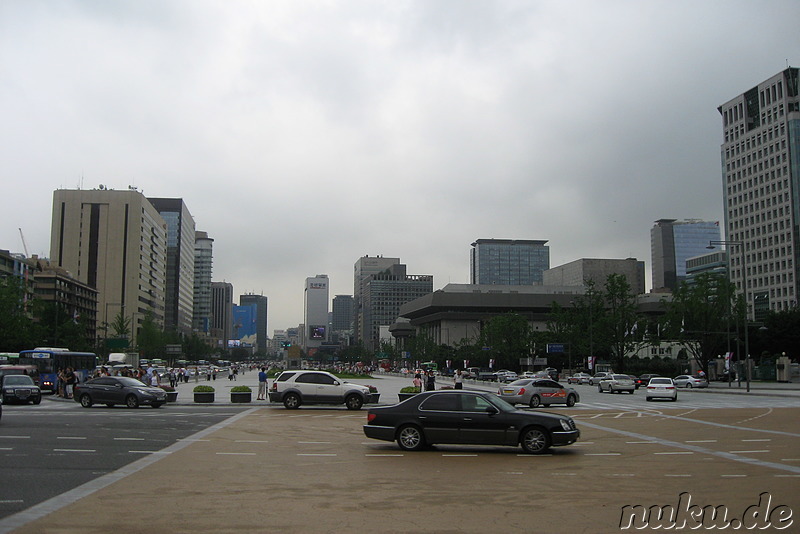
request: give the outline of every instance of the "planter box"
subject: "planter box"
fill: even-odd
[[[231,403],[250,403],[252,398],[252,392],[231,392]]]
[[[213,403],[215,399],[215,392],[194,392],[194,403]]]
[[[172,392],[166,392],[167,398],[167,402],[177,402],[178,392],[176,391]]]
[[[398,393],[399,401],[400,402],[402,402],[418,394],[416,393]]]

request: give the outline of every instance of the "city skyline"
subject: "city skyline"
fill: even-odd
[[[583,258],[636,259],[644,261],[650,289],[649,229],[659,218],[725,220],[720,154],[723,127],[717,107],[800,60],[787,55],[799,49],[791,2],[711,4],[547,3],[488,2],[475,4],[411,2],[400,5],[353,1],[343,4],[174,2],[153,4],[136,2],[53,4],[10,0],[0,5],[0,139],[8,154],[0,162],[5,188],[0,235],[0,248],[22,253],[21,228],[31,254],[49,256],[52,191],[105,186],[121,191],[133,185],[149,197],[183,198],[199,228],[214,239],[214,280],[232,283],[235,296],[250,293],[268,295],[270,332],[302,323],[304,279],[321,272],[330,275],[330,295],[353,294],[353,263],[365,255],[399,256],[412,272],[434,275],[434,289],[469,281],[469,245],[477,238],[547,239],[553,267]]]

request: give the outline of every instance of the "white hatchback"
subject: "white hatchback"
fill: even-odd
[[[674,382],[671,378],[663,377],[655,377],[650,379],[646,387],[646,400],[650,401],[656,398],[665,398],[673,401],[677,401],[677,389]]]

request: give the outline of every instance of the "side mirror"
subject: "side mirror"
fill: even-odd
[[[339,381],[334,381],[334,383],[332,384],[337,385],[335,386],[341,385]]]
[[[488,406],[485,411],[490,415],[495,415],[499,413],[499,411],[496,407],[492,406]]]

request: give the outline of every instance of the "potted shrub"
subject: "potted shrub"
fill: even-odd
[[[377,387],[370,385],[368,385],[369,390],[370,394],[370,397],[368,402],[373,403],[378,403],[380,398],[380,394],[378,391]]]
[[[414,386],[408,386],[401,389],[398,395],[400,402],[404,401],[420,392],[422,388]]]
[[[206,385],[197,385],[193,390],[195,403],[213,403],[215,399],[214,387]]]
[[[165,391],[167,395],[167,402],[176,402],[177,400],[178,393],[174,387],[166,385],[158,386]]]
[[[251,402],[252,391],[250,387],[242,385],[232,387],[230,391],[231,393],[231,403],[247,403]]]

